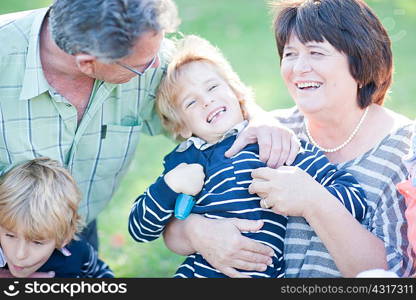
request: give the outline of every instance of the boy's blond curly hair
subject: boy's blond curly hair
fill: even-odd
[[[207,40],[195,35],[189,35],[176,41],[176,49],[167,68],[166,75],[162,80],[158,89],[156,100],[156,109],[162,121],[163,126],[171,133],[176,140],[180,141],[184,139],[180,136],[180,132],[184,125],[177,112],[178,82],[181,75],[181,68],[190,63],[195,62],[206,62],[212,65],[217,73],[227,82],[239,101],[241,106],[244,118],[247,119],[247,104],[254,101],[253,91],[241,81],[239,77],[233,70],[230,64],[217,47],[214,46]]]
[[[75,234],[81,231],[83,224],[80,216],[77,211],[82,197],[76,183],[68,171],[56,161],[48,158],[43,157],[28,161],[14,167],[1,178],[0,185],[0,225],[7,230],[15,231],[20,230],[27,240],[55,240],[57,248],[63,247],[65,243],[76,237]]]

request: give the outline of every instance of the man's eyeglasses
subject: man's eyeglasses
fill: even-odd
[[[146,66],[143,70],[144,71],[139,71],[128,65],[121,62],[114,62],[118,65],[140,76],[144,75],[146,71],[147,71],[153,66],[157,59],[158,59],[159,55],[157,53],[157,55],[153,57],[153,58]]]

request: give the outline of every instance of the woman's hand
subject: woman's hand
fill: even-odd
[[[271,208],[274,212],[289,216],[304,217],[308,223],[322,241],[334,260],[343,277],[354,277],[363,270],[387,268],[386,254],[383,241],[360,224],[336,198],[308,174],[297,167],[284,166],[277,169],[263,168],[256,169],[252,173],[253,181],[249,188],[249,193],[256,193],[262,198],[261,205],[265,208]],[[361,247],[351,247],[351,240]]]
[[[283,166],[276,169],[266,168],[260,168],[253,170],[252,174],[253,180],[249,187],[249,192],[258,194],[262,199],[260,203],[263,208],[270,208],[276,213],[288,216],[294,216],[307,217],[313,210],[314,205],[323,193],[327,192],[324,187],[314,180],[309,174],[297,167],[287,166]]]
[[[191,214],[185,221],[173,220],[169,225],[164,235],[166,244],[171,250],[178,253],[176,249],[194,249],[190,253],[198,252],[217,270],[230,277],[250,277],[235,269],[254,271],[264,271],[268,265],[272,263],[271,257],[275,254],[271,248],[241,235],[241,231],[255,232],[263,226],[263,221],[246,220],[233,218],[229,219],[209,219],[199,215]],[[182,244],[187,244],[187,248]],[[185,254],[182,250],[180,254]],[[174,246],[180,244],[177,248]]]
[[[300,146],[299,140],[291,130],[283,125],[274,117],[269,113],[264,112],[250,119],[248,126],[240,134],[230,149],[225,153],[226,157],[230,157],[241,151],[246,145],[258,142],[259,146],[259,156],[260,160],[266,163],[268,167],[275,168],[284,165],[291,165],[297,156]]]

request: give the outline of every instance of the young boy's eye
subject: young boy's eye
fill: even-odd
[[[211,86],[210,87],[208,90],[208,91],[212,91],[213,90],[217,87],[219,86],[216,84],[215,84]]]
[[[43,242],[41,241],[32,241],[34,244],[39,245],[43,245]]]
[[[12,234],[8,233],[4,234],[7,236],[5,237],[12,238],[16,237]]]
[[[191,100],[187,102],[185,106],[185,108],[188,108],[193,105],[196,101],[195,100]]]

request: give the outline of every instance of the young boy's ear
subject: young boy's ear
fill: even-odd
[[[192,135],[192,133],[188,128],[184,127],[182,128],[181,128],[179,133],[182,138],[187,139],[191,137]]]
[[[249,119],[249,116],[247,108],[248,101],[239,93],[236,93],[237,98],[239,102],[240,106],[243,116],[244,119],[247,120]]]

